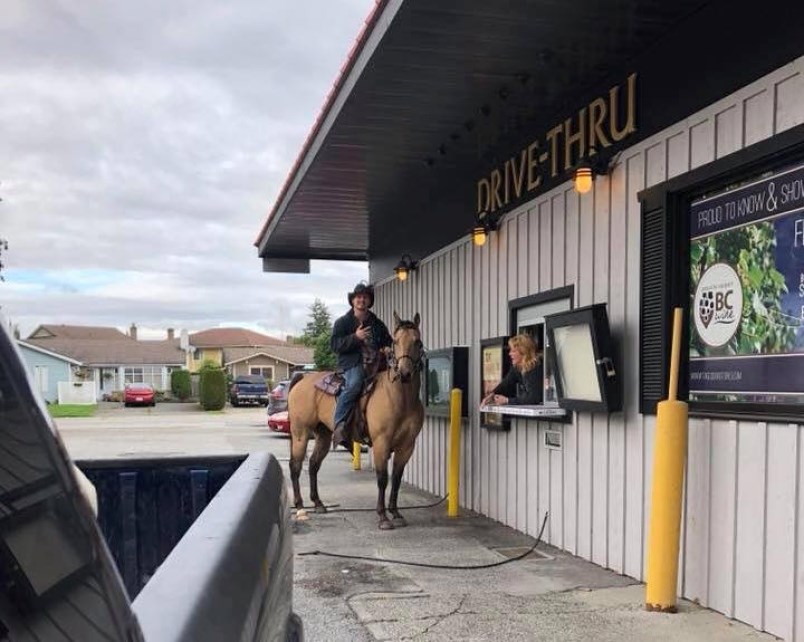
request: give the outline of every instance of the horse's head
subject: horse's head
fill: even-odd
[[[403,382],[409,382],[415,373],[419,372],[423,368],[424,350],[420,332],[420,315],[416,312],[413,321],[401,320],[398,314],[394,311],[393,353],[391,360],[391,366],[394,372]]]

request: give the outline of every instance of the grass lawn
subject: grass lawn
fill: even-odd
[[[62,405],[58,404],[52,404],[48,406],[51,416],[55,418],[72,417],[88,417],[94,415],[98,405],[84,405],[66,404]]]

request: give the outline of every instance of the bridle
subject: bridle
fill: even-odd
[[[411,373],[406,374],[400,373],[399,366],[400,362],[406,359],[410,360],[413,365],[412,371],[415,373],[422,371],[424,367],[424,360],[426,356],[426,352],[421,339],[417,339],[414,344],[419,352],[417,359],[409,354],[403,354],[397,357],[396,353],[392,351],[388,358],[389,370],[389,376],[392,382],[394,382],[399,379],[404,383],[411,381]],[[404,321],[395,329],[393,343],[395,347],[398,343],[396,336],[399,331],[405,329],[419,330],[412,322]]]

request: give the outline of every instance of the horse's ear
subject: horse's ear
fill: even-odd
[[[396,311],[394,310],[393,314],[395,329],[399,327],[400,326],[402,321]]]
[[[413,322],[414,324],[417,328],[418,329],[420,325],[420,319],[421,321],[420,314],[417,312],[414,317]]]

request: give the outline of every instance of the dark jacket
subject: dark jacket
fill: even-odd
[[[493,391],[494,394],[500,394],[509,398],[509,404],[516,405],[534,405],[543,403],[543,366],[541,360],[529,371],[521,373],[519,369],[512,366],[504,378]]]
[[[352,309],[344,315],[336,320],[334,325],[330,344],[332,349],[337,354],[337,369],[342,370],[347,370],[362,363],[364,343],[357,339],[355,332],[360,325]],[[371,326],[372,331],[368,346],[376,350],[392,345],[392,339],[386,326],[378,317],[369,311],[365,324]]]

